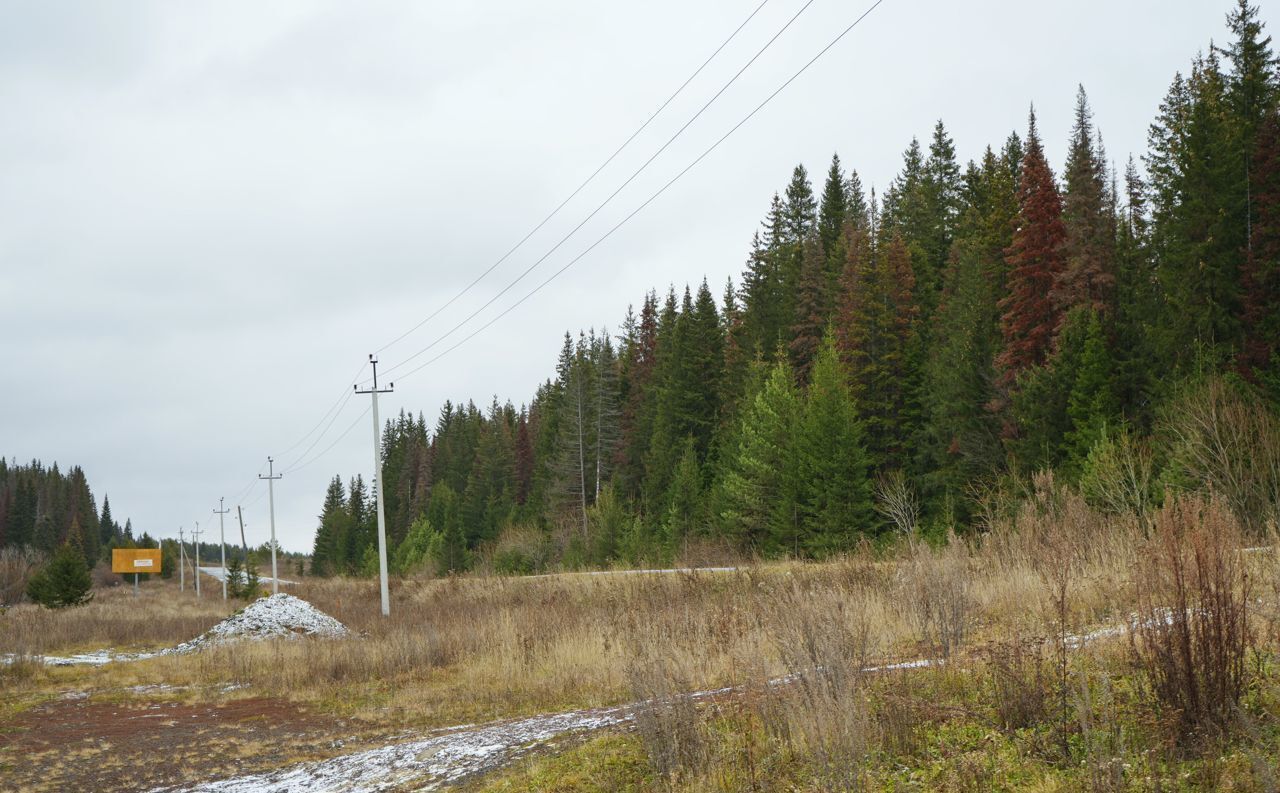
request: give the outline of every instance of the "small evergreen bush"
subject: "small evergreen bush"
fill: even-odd
[[[67,542],[58,549],[49,563],[31,578],[27,587],[27,595],[32,601],[49,608],[61,608],[85,604],[92,599],[92,583],[89,568],[79,548]]]

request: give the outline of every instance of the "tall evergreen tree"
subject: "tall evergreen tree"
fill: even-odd
[[[1054,284],[1053,297],[1057,310],[1063,313],[1078,305],[1104,314],[1110,311],[1115,278],[1113,261],[1116,230],[1113,215],[1108,211],[1106,166],[1096,149],[1091,113],[1084,87],[1079,85],[1073,127],[1065,170],[1066,189],[1062,201],[1062,221],[1065,234],[1062,251],[1063,267]]]
[[[787,537],[794,534],[796,519],[795,477],[791,467],[791,439],[795,425],[799,403],[793,374],[783,359],[773,365],[763,386],[743,410],[736,431],[734,450],[721,481],[721,517],[726,533],[740,542],[744,547],[773,552],[787,548]]]
[[[1258,149],[1253,161],[1253,202],[1257,215],[1253,228],[1252,241],[1244,263],[1241,280],[1244,297],[1243,313],[1244,337],[1239,363],[1242,372],[1251,380],[1274,383],[1280,375],[1280,114],[1273,113],[1260,129]]]
[[[826,265],[823,254],[823,246],[817,236],[812,236],[805,242],[804,255],[796,302],[797,313],[791,327],[789,348],[790,358],[798,380],[802,385],[808,382],[810,370],[819,347],[828,319],[826,299],[829,288],[826,276]]]
[[[868,460],[862,429],[832,335],[827,334],[817,352],[807,396],[798,416],[792,456],[798,490],[797,496],[800,525],[799,546],[809,555],[820,555],[850,547],[854,538],[872,526],[871,498],[868,474]]]
[[[1011,384],[1020,372],[1044,362],[1059,321],[1059,314],[1050,297],[1052,288],[1063,269],[1062,249],[1065,233],[1061,216],[1061,202],[1053,175],[1044,154],[1037,130],[1033,111],[1030,116],[1026,148],[1021,168],[1018,225],[1006,257],[1008,268],[1008,293],[1000,302],[1004,348],[996,360],[1005,384]]]

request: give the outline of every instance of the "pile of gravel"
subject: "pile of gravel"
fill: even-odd
[[[197,638],[174,647],[167,652],[182,653],[197,651],[211,645],[246,639],[253,640],[302,637],[343,637],[349,635],[348,629],[339,621],[317,609],[306,601],[286,593],[279,593],[253,602],[243,610],[222,621]]]

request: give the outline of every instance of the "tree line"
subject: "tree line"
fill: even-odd
[[[1150,128],[1148,153],[1119,167],[1108,158],[1083,86],[1078,91],[1066,160],[1058,174],[1047,158],[1033,109],[1025,128],[962,165],[943,122],[906,148],[901,170],[880,196],[834,155],[818,192],[802,164],[770,202],[738,283],[728,282],[717,302],[709,283],[648,294],[624,316],[618,333],[590,330],[564,336],[555,371],[526,405],[446,403],[430,429],[422,415],[402,414],[384,426],[382,449],[389,542],[395,569],[463,570],[481,553],[505,569],[670,559],[695,543],[719,543],[762,555],[823,556],[905,525],[941,532],[978,522],[985,494],[1047,468],[1086,489],[1135,449],[1157,458],[1153,490],[1196,475],[1165,430],[1181,399],[1209,380],[1228,382],[1233,398],[1273,410],[1280,398],[1280,98],[1276,59],[1254,7],[1240,0],[1227,16],[1232,41],[1198,56],[1173,81]],[[314,572],[360,574],[376,571],[374,510],[367,482],[334,476],[323,503],[313,551]]]

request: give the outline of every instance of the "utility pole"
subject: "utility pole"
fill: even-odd
[[[224,521],[224,516],[230,511],[224,507],[224,497],[220,497],[220,508],[214,512],[219,515],[220,527],[220,543],[222,575],[222,589],[224,602],[227,599],[227,582],[226,551]]]
[[[390,615],[385,524],[384,494],[381,464],[381,429],[378,411],[378,393],[392,393],[395,383],[389,383],[387,388],[380,390],[377,385],[377,360],[371,353],[369,359],[372,365],[373,375],[372,388],[362,391],[355,385],[356,394],[370,394],[372,399],[373,447],[378,537],[378,548],[382,613],[384,617]]]
[[[259,479],[267,479],[269,488],[269,503],[270,515],[271,543],[272,589],[273,595],[278,593],[278,582],[275,526],[274,519],[274,507],[273,484],[274,480],[281,479],[282,475],[273,475],[273,459],[269,455],[269,474],[265,477],[259,474]]]
[[[237,510],[239,524],[242,541],[242,547],[245,559],[244,560],[246,566],[249,564],[247,544],[245,537],[245,525],[243,520],[242,507],[238,505]]]
[[[200,549],[199,546],[199,535],[203,533],[199,529],[197,520],[195,530],[192,531],[194,551],[195,551],[194,562],[195,589],[197,597],[201,597],[199,558]]]
[[[185,547],[182,527],[180,527],[179,532],[180,564],[179,562],[180,580],[180,592],[185,592]]]

